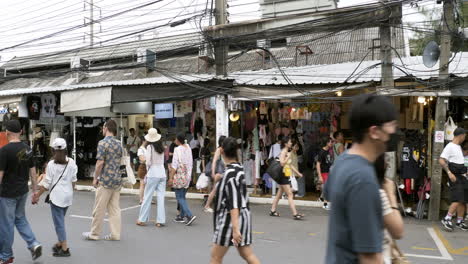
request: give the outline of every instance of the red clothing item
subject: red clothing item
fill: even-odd
[[[321,173],[323,181],[323,185],[324,184],[326,183],[328,179],[329,173]]]

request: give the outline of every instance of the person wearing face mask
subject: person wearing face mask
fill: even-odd
[[[391,101],[385,97],[373,94],[367,94],[354,97],[349,117],[349,122],[353,140],[353,147],[342,154],[336,159],[324,188],[324,198],[332,203],[329,220],[328,243],[325,264],[358,263],[383,263],[383,234],[384,224],[379,182],[378,184],[374,163],[378,157],[388,151],[395,151],[398,142],[397,125],[397,111]]]
[[[457,213],[457,218],[456,227],[464,231],[468,231],[468,226],[465,224],[463,219],[465,211],[465,204],[468,200],[468,190],[465,189],[468,184],[467,173],[467,168],[464,163],[465,161],[461,145],[465,140],[467,131],[460,127],[454,130],[454,138],[444,149],[440,156],[439,163],[447,174],[450,181],[450,196],[451,202],[447,215],[441,222],[447,232],[453,231],[452,217]]]

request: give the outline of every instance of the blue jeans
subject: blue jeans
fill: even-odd
[[[55,229],[58,239],[59,242],[63,242],[67,240],[66,238],[65,221],[65,216],[67,212],[68,208],[68,207],[63,208],[57,206],[52,203],[50,203],[53,221]]]
[[[147,177],[145,186],[143,202],[141,207],[138,222],[148,222],[151,208],[153,194],[156,190],[157,200],[157,216],[156,223],[162,224],[166,224],[165,211],[165,202],[166,182],[166,178]]]
[[[183,188],[179,189],[175,189],[176,198],[178,203],[180,207],[180,215],[182,218],[185,217],[191,217],[193,216],[192,213],[189,208],[187,203],[186,198],[187,189]]]
[[[6,260],[14,256],[12,248],[14,240],[14,227],[16,227],[23,240],[25,240],[29,249],[30,249],[40,244],[36,239],[26,218],[25,209],[26,202],[28,198],[28,194],[27,193],[19,197],[11,198],[0,197],[0,260]]]

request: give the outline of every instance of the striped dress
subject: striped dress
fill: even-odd
[[[226,166],[226,170],[223,178],[217,185],[215,202],[214,225],[214,234],[213,243],[224,247],[233,246],[232,239],[232,228],[230,210],[235,209],[239,209],[239,226],[242,237],[242,240],[239,246],[246,246],[252,244],[252,222],[247,193],[247,187],[245,181],[245,177],[243,168],[240,164],[234,163]]]

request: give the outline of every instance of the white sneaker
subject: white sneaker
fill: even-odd
[[[331,209],[329,204],[325,205],[324,204],[322,208],[328,211]]]
[[[206,208],[205,207],[204,212],[209,213],[214,213],[214,210],[211,208]]]

